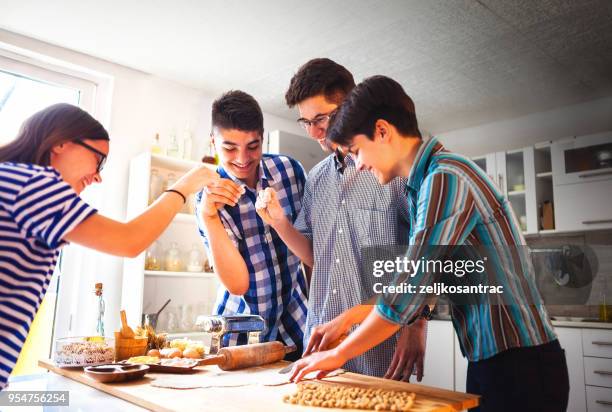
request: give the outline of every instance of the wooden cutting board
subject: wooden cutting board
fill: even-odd
[[[153,379],[170,376],[167,374],[148,373],[143,380],[121,383],[105,384],[92,380],[80,369],[64,369],[56,367],[52,361],[39,361],[39,366],[150,410],[162,412],[173,411],[217,411],[221,412],[238,411],[251,411],[282,412],[294,410],[298,412],[314,410],[331,411],[332,409],[299,406],[283,403],[282,396],[295,392],[296,384],[288,384],[277,386],[263,386],[259,385],[234,387],[183,389],[171,389],[154,387],[150,385]],[[416,393],[415,404],[411,410],[417,412],[461,411],[478,405],[479,396],[421,385],[394,381],[351,373],[325,379],[325,381],[368,388],[377,388],[408,391]],[[200,372],[193,375],[181,375],[181,379],[197,379],[198,375],[218,370],[215,366],[199,367]],[[266,367],[280,370],[288,362],[279,362]],[[240,370],[226,373],[241,374]],[[347,409],[333,409],[334,411],[347,411]]]

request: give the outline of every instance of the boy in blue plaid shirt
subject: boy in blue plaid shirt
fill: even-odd
[[[300,210],[305,177],[302,166],[295,160],[285,156],[262,154],[263,132],[263,117],[260,107],[253,97],[241,91],[230,91],[215,101],[212,108],[212,128],[211,139],[220,161],[217,171],[222,178],[219,183],[196,195],[196,213],[199,230],[215,272],[221,281],[214,310],[216,315],[247,314],[258,314],[266,320],[266,329],[261,336],[261,341],[280,341],[287,345],[295,345],[299,350],[290,355],[289,359],[301,357],[303,334],[306,317],[306,283],[300,268],[299,258],[290,252],[277,233],[258,216],[255,206],[258,195],[269,187],[273,188],[286,214],[294,221]],[[246,344],[246,336],[234,334],[226,338],[222,345]]]

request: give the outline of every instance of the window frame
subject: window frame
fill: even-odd
[[[78,105],[98,120],[108,130],[110,122],[111,106],[114,84],[114,76],[61,60],[26,49],[0,42],[0,69],[10,73],[57,86],[75,89],[80,92]],[[54,274],[48,289],[48,293],[56,293],[51,341],[50,354],[56,337],[69,336],[74,329],[73,314],[78,313],[77,309],[82,303],[79,298],[80,270],[85,264],[86,256],[93,251],[87,251],[77,245],[70,245],[63,249]],[[95,192],[86,197],[92,200],[96,196]]]

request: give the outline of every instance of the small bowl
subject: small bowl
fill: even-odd
[[[142,379],[149,370],[149,366],[145,365],[125,364],[119,364],[115,363],[104,365],[87,367],[83,369],[87,376],[97,381],[102,383],[121,382]]]

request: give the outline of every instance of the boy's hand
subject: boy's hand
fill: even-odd
[[[283,209],[279,201],[276,193],[274,189],[269,187],[261,191],[260,191],[255,205],[257,213],[262,219],[266,223],[274,228],[280,226],[288,221]]]

